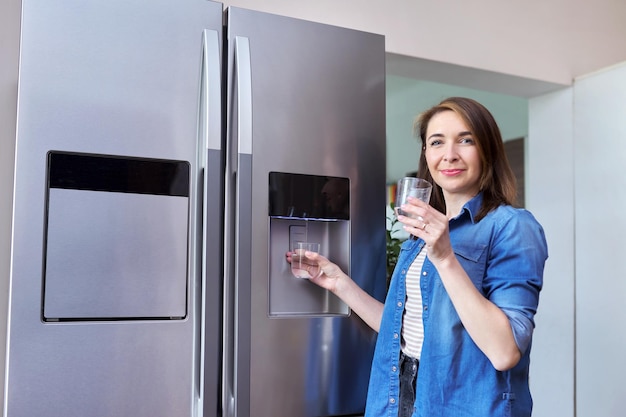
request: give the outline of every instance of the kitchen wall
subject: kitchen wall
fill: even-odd
[[[574,293],[575,283],[575,268],[574,197],[573,176],[574,170],[573,149],[574,103],[572,87],[531,99],[529,103],[529,129],[526,153],[526,204],[543,226],[548,243],[549,256],[544,273],[544,287],[541,294],[533,345],[530,380],[535,403],[534,417],[575,417],[575,411],[575,301]],[[592,414],[583,417],[595,417],[603,414]]]
[[[626,368],[626,335],[623,330],[626,314],[623,306],[626,293],[626,267],[621,257],[626,226],[622,210],[626,202],[622,169],[626,156],[624,116],[626,112],[626,62],[577,78],[573,87],[531,99],[529,114],[529,142],[527,153],[530,174],[527,179],[528,203],[544,226],[550,247],[550,256],[546,269],[541,311],[538,315],[534,349],[538,354],[533,357],[531,380],[536,394],[536,416],[619,417],[624,415],[623,399],[625,394],[623,379]]]
[[[626,126],[623,119],[626,114],[626,61],[624,63],[577,79],[574,88],[574,145],[573,150],[574,170],[575,244],[576,356],[576,398],[578,417],[606,416],[617,417],[624,415],[626,359],[626,343],[624,299],[626,295],[626,267],[623,258],[626,223],[624,212],[626,205],[626,193],[623,168],[626,160]],[[552,154],[552,162],[561,156],[561,149]]]

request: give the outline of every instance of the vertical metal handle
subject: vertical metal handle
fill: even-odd
[[[252,92],[250,47],[248,38],[236,36],[234,40],[234,88],[235,98],[234,112],[236,128],[235,144],[229,145],[232,155],[226,160],[233,165],[227,170],[228,182],[234,183],[234,189],[228,190],[233,206],[228,212],[233,215],[234,224],[227,225],[231,230],[230,237],[234,240],[228,243],[234,252],[232,262],[228,261],[230,270],[226,285],[232,293],[227,296],[232,305],[229,310],[232,331],[231,340],[232,344],[231,351],[234,356],[229,374],[232,396],[225,398],[225,409],[234,416],[248,415],[250,403],[249,366],[251,345],[250,338],[251,296],[250,292],[251,268],[252,191]]]
[[[219,35],[217,31],[205,29],[202,34],[202,56],[200,74],[200,89],[198,111],[198,143],[197,147],[198,189],[199,218],[197,222],[200,229],[196,243],[201,259],[201,274],[199,278],[201,285],[194,284],[201,291],[199,392],[202,398],[203,415],[213,415],[219,407],[219,401],[216,395],[220,386],[221,348],[214,340],[216,334],[221,333],[222,304],[221,291],[223,277],[222,218],[223,200],[222,191],[223,172],[222,168],[221,119],[222,110],[221,103],[221,67]]]
[[[220,47],[219,36],[217,32],[213,30],[203,30],[203,47],[201,93],[200,113],[201,129],[202,134],[206,139],[206,149],[221,150],[221,82]]]
[[[237,36],[235,39],[235,66],[237,86],[237,93],[238,111],[237,115],[238,133],[238,153],[243,154],[252,154],[252,91],[250,50],[249,39],[244,37]]]

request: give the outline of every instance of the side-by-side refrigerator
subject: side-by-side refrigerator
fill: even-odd
[[[385,293],[385,75],[384,36],[238,8],[204,0],[23,0],[19,79],[15,185],[4,416],[265,417],[359,416],[364,411],[370,364],[376,336],[340,299],[306,279],[294,277],[285,255],[296,241],[319,242],[320,252],[352,276],[368,292],[382,301]]]

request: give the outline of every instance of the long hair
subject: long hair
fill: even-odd
[[[450,97],[422,113],[415,119],[414,130],[422,144],[422,152],[420,157],[417,175],[433,183],[433,190],[430,204],[441,212],[446,213],[445,202],[442,189],[434,183],[425,158],[426,136],[428,125],[433,116],[444,111],[453,111],[462,118],[475,140],[481,163],[481,175],[479,181],[479,187],[483,195],[482,205],[476,217],[477,222],[494,209],[503,204],[511,205],[515,204],[517,195],[516,180],[507,158],[499,128],[492,115],[483,105],[472,99],[460,97]]]

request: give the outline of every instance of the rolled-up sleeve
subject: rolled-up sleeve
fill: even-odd
[[[539,294],[543,285],[543,273],[548,254],[547,245],[543,229],[530,212],[523,210],[512,210],[511,215],[502,219],[502,223],[494,225],[496,229],[490,251],[486,275],[483,281],[483,290],[486,296],[495,304],[502,309],[509,319],[515,340],[521,352],[525,352],[530,344],[535,325],[534,320],[539,300]]]

